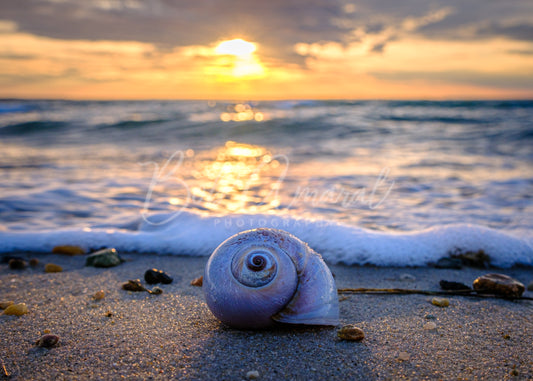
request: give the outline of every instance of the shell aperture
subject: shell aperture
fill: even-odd
[[[287,232],[275,229],[261,228],[241,232],[227,239],[216,248],[209,259],[205,268],[203,288],[208,307],[217,318],[227,325],[238,328],[262,328],[274,325],[276,321],[281,323],[319,325],[337,325],[339,314],[337,291],[334,280],[329,269],[321,257],[305,243]]]

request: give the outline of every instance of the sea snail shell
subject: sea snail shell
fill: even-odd
[[[273,325],[277,322],[295,324],[318,325],[338,325],[339,311],[337,291],[331,272],[320,256],[305,243],[285,231],[274,229],[260,228],[239,233],[229,238],[217,247],[207,262],[204,275],[203,288],[208,307],[217,318],[227,325],[238,328],[263,328]]]

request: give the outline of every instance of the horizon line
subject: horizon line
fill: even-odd
[[[533,94],[531,97],[495,98],[483,98],[477,97],[467,98],[449,98],[445,97],[441,98],[386,98],[325,98],[245,98],[236,99],[210,98],[152,98],[82,98],[50,97],[4,97],[0,96],[0,101],[60,101],[83,102],[151,102],[195,101],[216,102],[273,102],[296,101],[340,101],[349,102],[353,101],[362,102],[387,101],[408,102],[447,102],[451,101],[464,102],[492,102],[533,101]]]

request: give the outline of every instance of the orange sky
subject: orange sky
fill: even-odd
[[[0,20],[0,97],[94,99],[396,99],[448,99],[533,98],[533,41],[495,34],[482,38],[454,38],[418,33],[425,27],[442,22],[455,13],[453,8],[443,7],[416,16],[397,18],[376,31],[355,26],[345,29],[350,38],[320,39],[276,44],[264,34],[265,43],[258,33],[215,34],[203,43],[162,44],[155,41],[147,41],[104,38],[63,38],[53,33],[32,32],[20,27],[19,23],[8,19]],[[221,49],[221,42],[240,38],[250,43],[244,52],[237,47]],[[357,9],[344,6],[344,12],[351,16]]]

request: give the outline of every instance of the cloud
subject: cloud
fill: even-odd
[[[533,86],[533,77],[527,77],[522,74],[510,73],[499,73],[499,75],[494,75],[494,73],[485,73],[473,71],[456,70],[442,71],[424,71],[419,70],[415,71],[371,72],[374,77],[382,80],[407,82],[412,81],[427,81],[435,83],[467,84],[486,87],[493,87],[503,89],[519,89],[530,90]]]
[[[441,9],[433,10],[417,17],[411,16],[395,20],[391,19],[387,22],[372,22],[364,27],[355,29],[352,34],[354,38],[350,42],[343,44],[347,48],[352,47],[355,45],[360,45],[362,50],[367,53],[383,53],[387,45],[391,42],[396,41],[407,35],[412,34],[424,26],[441,21],[454,11],[446,7]],[[319,46],[331,46],[331,42],[308,44],[302,43],[296,44],[296,50],[300,55],[309,56],[316,56],[315,52],[319,52],[323,53],[324,49]],[[306,45],[312,47],[307,49]]]
[[[531,49],[511,49],[507,51],[507,52],[511,54],[522,55],[526,56],[533,55],[533,48]]]
[[[145,0],[94,0],[90,1],[70,0],[1,0],[0,5],[0,16],[9,23],[3,25],[10,28],[14,25],[22,32],[59,39],[76,40],[95,40],[136,41],[156,44],[159,49],[171,49],[178,46],[208,45],[223,39],[242,37],[260,44],[258,54],[287,62],[302,62],[302,58],[294,50],[294,46],[299,43],[337,42],[346,45],[366,36],[371,36],[376,42],[367,52],[383,52],[389,42],[396,40],[407,34],[417,34],[432,38],[487,38],[493,36],[505,36],[512,39],[532,40],[533,25],[527,22],[533,14],[533,3],[529,0],[516,0],[512,2],[488,2],[484,0],[473,0],[466,2],[459,0],[412,0],[408,1],[386,0],[274,0],[265,1],[233,0],[218,1],[206,0]]]
[[[0,20],[0,34],[9,34],[14,32],[17,30],[17,26],[15,22],[7,20]]]
[[[168,47],[211,44],[219,40],[237,37],[242,37],[261,43],[271,56],[293,54],[293,44],[300,42],[311,42],[324,40],[339,41],[349,31],[333,21],[343,13],[341,0],[318,1],[294,0],[273,0],[266,2],[243,0],[213,1],[202,0],[190,1],[176,1],[154,0],[150,1],[122,0],[105,0],[89,1],[67,0],[3,0],[0,4],[0,12],[2,18],[15,22],[19,30],[33,34],[61,39],[71,39],[136,41],[154,43],[161,47]]]
[[[481,27],[476,31],[479,36],[501,36],[506,37],[517,40],[533,41],[533,23],[520,23],[504,25],[501,23],[492,23],[488,25]]]
[[[37,55],[31,54],[18,54],[4,53],[0,53],[0,60],[28,60],[37,58]]]
[[[273,0],[265,1],[231,0],[0,0],[0,81],[10,87],[0,86],[3,94],[25,96],[29,95],[88,97],[137,97],[186,98],[224,96],[229,98],[250,97],[254,94],[263,98],[285,96],[310,97],[309,88],[318,97],[354,96],[401,97],[410,92],[415,82],[419,94],[433,94],[433,86],[440,87],[435,96],[459,94],[454,87],[462,85],[462,90],[480,94],[500,88],[507,94],[523,94],[506,90],[531,88],[533,57],[533,4],[531,0],[496,1],[476,0],[404,0]],[[267,73],[237,83],[231,71],[235,64],[212,52],[219,41],[241,37],[258,45],[254,57]]]
[[[506,37],[510,39],[533,41],[533,35],[531,31],[531,20],[533,16],[533,2],[526,0],[502,1],[489,1],[477,0],[466,2],[459,0],[448,0],[446,5],[455,11],[449,16],[436,23],[429,24],[420,29],[419,33],[427,37],[439,39],[489,39],[497,37]]]

